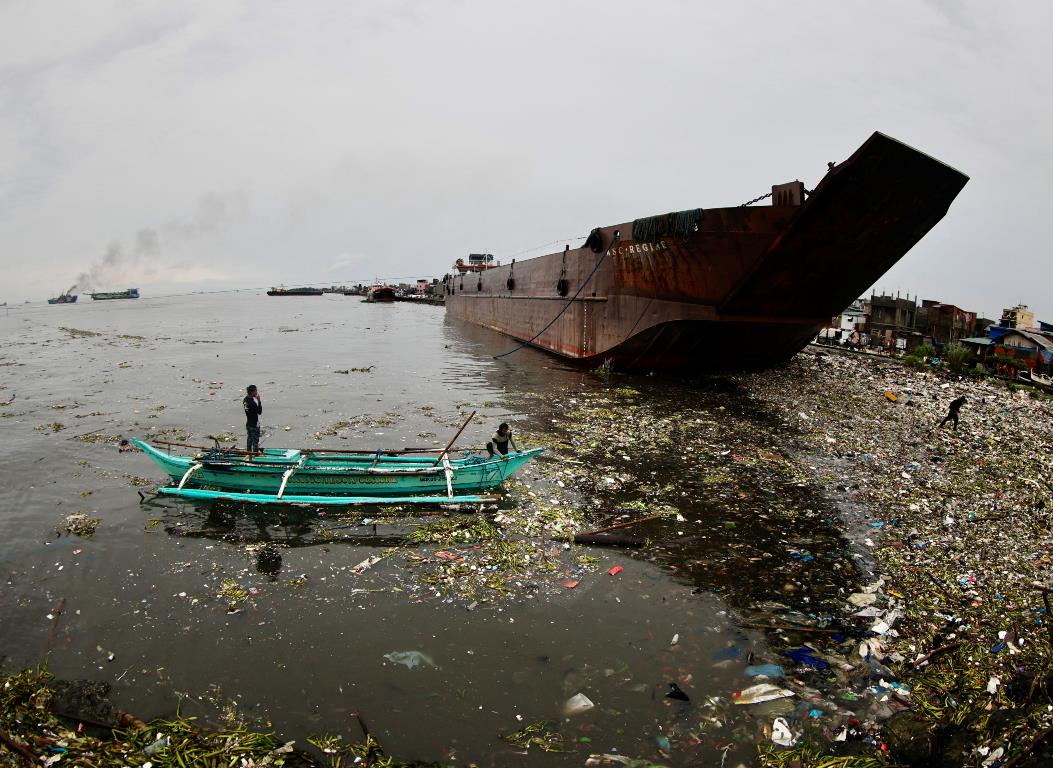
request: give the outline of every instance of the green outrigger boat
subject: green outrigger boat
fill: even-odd
[[[537,448],[494,457],[470,456],[450,458],[447,448],[437,456],[408,455],[404,452],[382,452],[365,453],[295,449],[267,449],[255,455],[232,449],[205,449],[192,456],[171,454],[141,440],[131,440],[169,475],[176,485],[157,489],[159,494],[194,499],[218,499],[256,503],[295,503],[336,505],[389,503],[481,503],[496,500],[495,496],[481,493],[497,486],[545,449]]]

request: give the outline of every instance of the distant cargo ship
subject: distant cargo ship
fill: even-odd
[[[54,298],[50,298],[47,300],[48,304],[60,304],[75,303],[78,297],[76,294],[64,293]]]
[[[268,296],[319,296],[323,295],[322,289],[308,287],[292,288],[287,289],[283,287],[275,288],[272,287],[267,293]]]
[[[875,133],[846,161],[833,165],[812,193],[799,181],[772,186],[770,206],[692,209],[594,229],[581,247],[491,268],[486,253],[460,260],[443,281],[448,316],[488,327],[526,343],[588,365],[612,364],[618,370],[687,372],[762,368],[785,362],[914,246],[944,215],[969,178],[958,171],[883,134]]]
[[[90,294],[93,300],[137,299],[140,297],[138,288],[131,288],[123,291],[115,292],[100,292]]]

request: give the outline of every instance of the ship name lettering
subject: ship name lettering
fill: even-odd
[[[630,254],[640,254],[668,249],[664,240],[656,243],[637,243],[619,247],[612,251],[615,256]]]

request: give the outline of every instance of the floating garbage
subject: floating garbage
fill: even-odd
[[[81,512],[77,512],[67,516],[60,532],[76,535],[85,538],[91,538],[95,533],[101,521],[99,518],[92,517],[85,513]]]
[[[877,601],[877,595],[873,593],[854,593],[848,597],[848,602],[854,606],[859,607],[866,607]]]
[[[771,741],[779,746],[788,747],[794,746],[798,738],[791,731],[787,722],[784,718],[778,717],[773,722],[771,727],[772,731]]]
[[[153,756],[157,752],[168,747],[170,743],[170,737],[165,735],[158,735],[157,739],[143,750],[145,754]]]
[[[393,663],[403,665],[412,670],[419,668],[427,667],[438,668],[438,665],[427,655],[419,651],[412,650],[410,651],[395,651],[385,654],[384,658]]]
[[[370,568],[381,560],[382,556],[370,556],[353,567],[352,567],[351,572],[358,576]]]
[[[802,646],[798,648],[787,651],[783,654],[792,659],[800,664],[822,670],[828,669],[831,665],[826,661],[817,657],[815,649],[806,646]]]
[[[666,698],[682,701],[686,702],[690,700],[689,696],[679,687],[677,683],[673,682],[668,684],[669,691],[665,694]]]
[[[566,717],[572,717],[592,709],[595,705],[589,698],[582,693],[578,693],[565,702],[563,708],[563,715]]]
[[[795,696],[793,691],[768,683],[761,683],[747,688],[737,693],[733,694],[733,703],[741,705],[755,704],[783,698],[787,698]]]
[[[564,752],[569,751],[565,746],[563,734],[559,730],[558,723],[546,720],[542,720],[527,724],[512,734],[503,735],[499,737],[506,742],[522,750],[529,750],[533,745],[546,752]]]
[[[765,677],[773,680],[782,678],[785,674],[783,669],[780,665],[768,663],[770,664],[750,665],[745,668],[744,673],[747,677]]]

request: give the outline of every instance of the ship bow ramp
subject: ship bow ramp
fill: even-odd
[[[827,174],[787,229],[771,243],[765,254],[730,292],[718,311],[726,318],[745,315],[826,318],[835,315],[881,277],[921,239],[944,215],[969,178],[964,174],[884,134],[874,133],[850,158]]]

